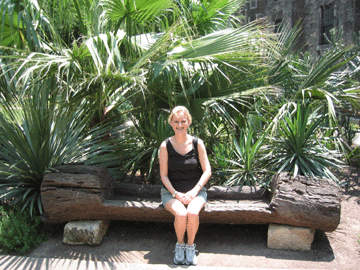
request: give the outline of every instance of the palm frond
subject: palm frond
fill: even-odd
[[[115,28],[115,32],[117,32],[122,24],[125,22],[128,36],[139,34],[136,30],[140,26],[145,24],[151,20],[155,16],[167,9],[169,9],[173,6],[171,1],[167,0],[124,0],[102,0],[101,3],[108,17],[112,20],[118,22]]]

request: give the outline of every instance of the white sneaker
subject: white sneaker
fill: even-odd
[[[174,262],[176,265],[181,264],[185,264],[185,252],[186,246],[187,245],[183,244],[176,243],[174,252],[175,254],[174,258]]]
[[[197,265],[198,261],[196,254],[197,250],[195,250],[195,244],[191,245],[186,245],[186,264],[189,265]]]

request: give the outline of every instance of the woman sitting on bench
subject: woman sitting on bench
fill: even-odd
[[[159,158],[161,179],[163,183],[161,194],[162,201],[165,208],[175,216],[174,224],[177,241],[175,248],[174,264],[180,264],[197,265],[197,260],[194,241],[199,227],[199,213],[205,204],[207,197],[205,185],[211,176],[211,168],[203,141],[188,134],[187,130],[191,123],[192,119],[190,114],[186,107],[180,106],[176,106],[172,111],[169,117],[169,123],[174,131],[175,135],[165,140],[161,145]],[[185,245],[185,234],[187,234],[187,241]]]

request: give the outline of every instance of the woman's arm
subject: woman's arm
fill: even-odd
[[[197,186],[201,189],[202,187],[206,185],[211,176],[211,167],[207,154],[205,146],[202,140],[200,139],[198,139],[198,153],[201,166],[203,173],[199,181]]]

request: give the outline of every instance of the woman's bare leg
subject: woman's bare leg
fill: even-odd
[[[187,216],[188,212],[186,208],[180,201],[176,199],[172,199],[167,203],[165,208],[174,215],[175,218],[174,223],[175,231],[177,238],[178,243],[180,244],[184,244],[184,240],[187,227]]]
[[[195,240],[195,237],[197,233],[199,226],[199,214],[201,210],[204,206],[205,202],[204,198],[200,197],[195,197],[190,203],[187,208],[187,229],[186,227],[188,237],[187,242],[188,245],[193,245]]]

